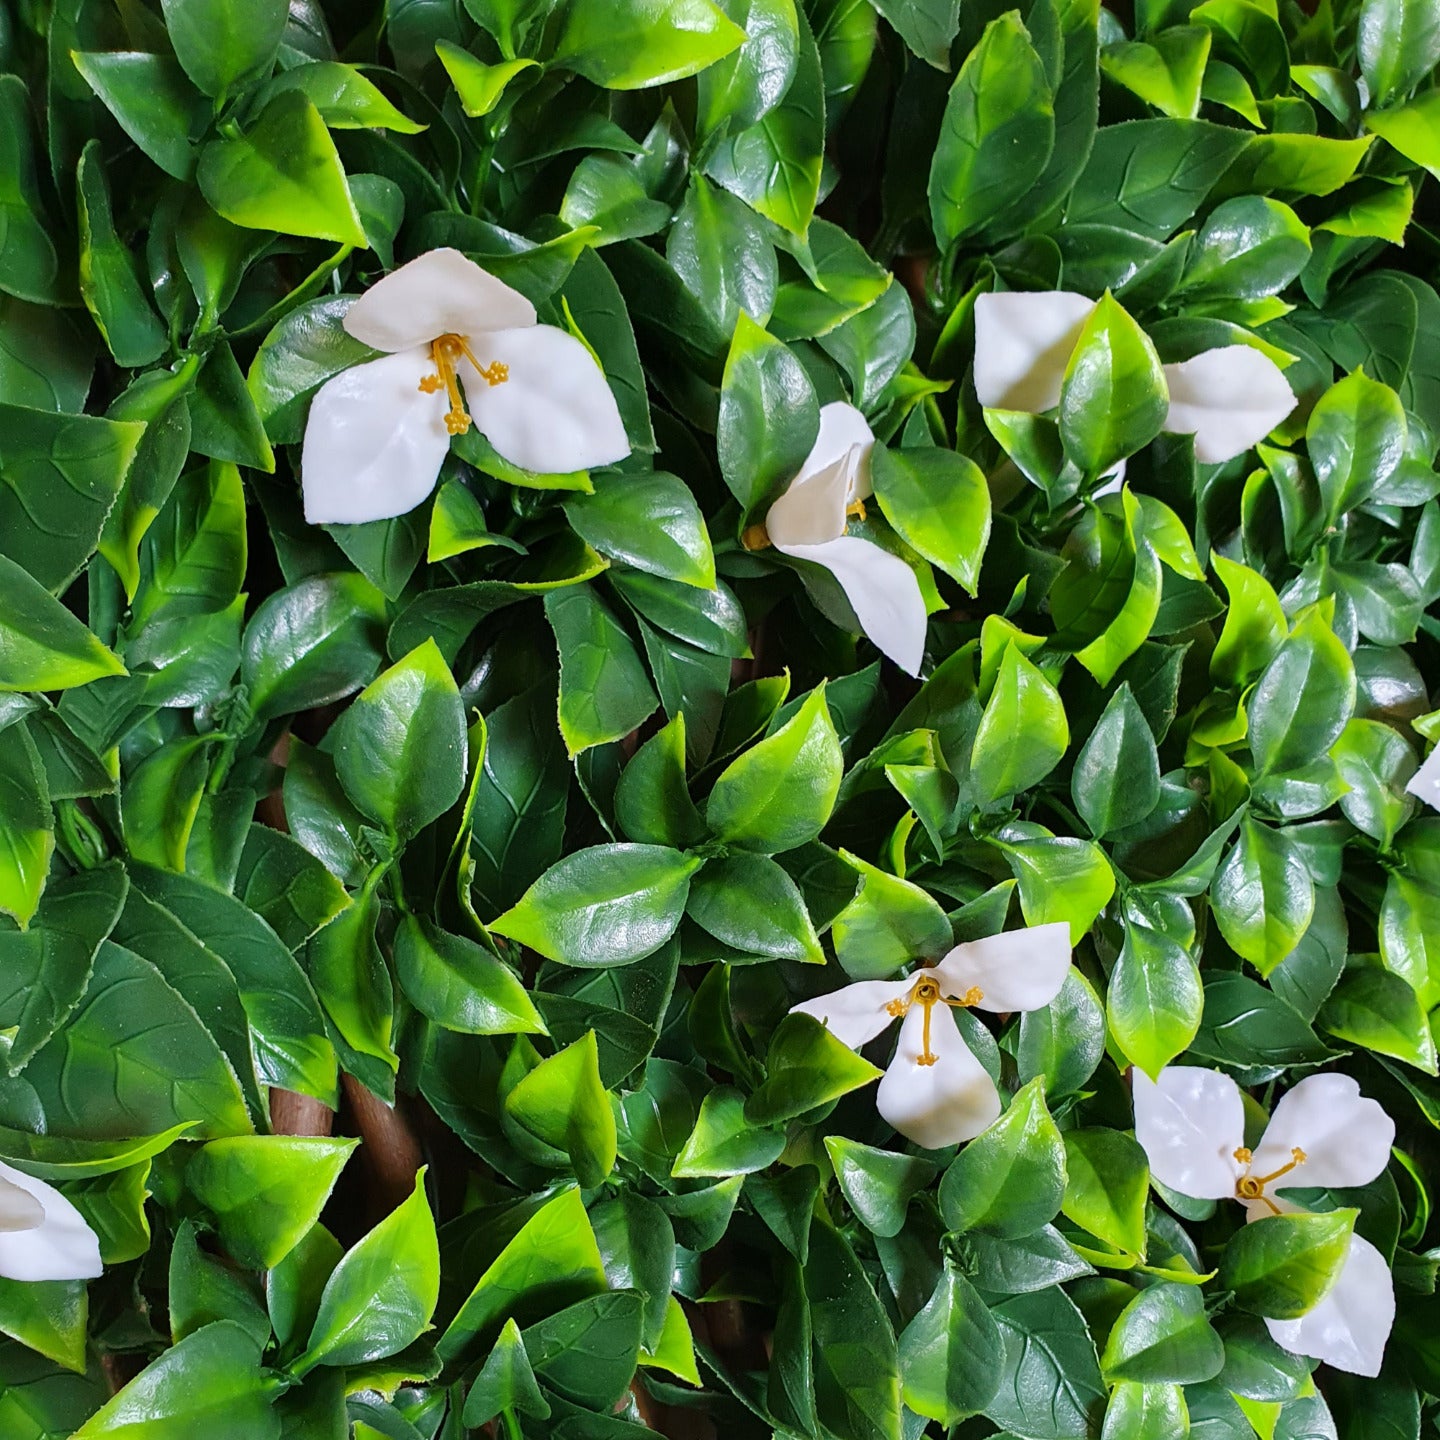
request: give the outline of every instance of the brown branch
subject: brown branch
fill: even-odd
[[[272,1087],[269,1092],[272,1133],[278,1135],[301,1136],[331,1136],[336,1113],[318,1099],[293,1091]]]
[[[372,1208],[380,1218],[389,1213],[413,1193],[416,1173],[424,1163],[422,1148],[399,1100],[394,1108],[386,1104],[351,1075],[342,1076],[343,1092],[357,1132],[362,1138],[361,1160],[367,1175],[367,1192]]]

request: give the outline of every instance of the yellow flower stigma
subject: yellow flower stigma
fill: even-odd
[[[934,1066],[939,1058],[930,1048],[932,1010],[938,1002],[954,1008],[968,1008],[983,1001],[983,991],[978,987],[971,986],[960,998],[948,998],[942,995],[939,983],[930,975],[922,975],[905,996],[887,1003],[886,1012],[895,1017],[904,1016],[915,1003],[924,1006],[921,1054],[916,1057],[916,1063],[923,1067]]]
[[[1246,1173],[1236,1181],[1235,1196],[1242,1201],[1263,1201],[1274,1215],[1281,1215],[1281,1210],[1265,1193],[1265,1186],[1294,1170],[1308,1159],[1305,1151],[1298,1147],[1292,1147],[1292,1161],[1266,1176],[1253,1176],[1249,1170],[1253,1160],[1252,1152],[1248,1148],[1240,1147],[1233,1152],[1236,1162],[1246,1167]]]
[[[447,332],[431,343],[431,356],[437,370],[419,381],[419,389],[426,394],[436,393],[443,387],[448,395],[451,407],[444,417],[448,433],[455,436],[467,433],[471,426],[471,419],[466,408],[455,370],[456,362],[462,357],[468,359],[479,375],[493,387],[509,380],[509,366],[496,360],[483,367],[471,350],[464,336]]]

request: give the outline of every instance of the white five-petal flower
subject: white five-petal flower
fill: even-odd
[[[1168,1188],[1198,1199],[1234,1198],[1245,1206],[1250,1221],[1301,1209],[1276,1192],[1276,1187],[1349,1187],[1367,1184],[1385,1170],[1396,1125],[1376,1101],[1361,1096],[1358,1084],[1347,1075],[1319,1073],[1302,1079],[1277,1103],[1261,1140],[1253,1152],[1244,1145],[1244,1109],[1240,1089],[1231,1078],[1211,1069],[1177,1066],[1164,1068],[1155,1082],[1137,1068],[1133,1072],[1136,1137],[1147,1154],[1152,1175]],[[1385,1259],[1369,1242],[1355,1234],[1344,1266],[1334,1285],[1308,1313],[1296,1320],[1265,1320],[1272,1337],[1285,1349],[1360,1375],[1377,1376],[1395,1314],[1393,1283]]]
[[[1434,809],[1440,812],[1440,745],[1437,746],[1406,784],[1406,791],[1424,802]]]
[[[103,1270],[97,1236],[72,1203],[53,1186],[0,1162],[0,1278],[30,1282],[97,1278]]]
[[[965,1043],[951,1009],[973,1007],[997,1013],[1038,1010],[1057,997],[1071,964],[1070,926],[1062,922],[1008,932],[959,945],[934,966],[922,968],[904,979],[862,981],[792,1007],[826,1024],[839,1039],[856,1050],[876,1037],[897,1018],[903,1017],[898,1045],[876,1093],[877,1110],[896,1130],[923,1147],[935,1149],[973,1139],[998,1118],[1003,1105],[993,1080]]]
[[[1058,406],[1066,367],[1095,302],[1072,291],[988,293],[977,297],[975,308],[976,345],[973,382],[982,407],[1039,413]],[[1221,463],[1246,452],[1292,412],[1298,401],[1280,369],[1265,353],[1238,343],[1207,350],[1186,361],[1163,366],[1170,399],[1165,431],[1194,435],[1195,454],[1203,464]]]
[[[864,501],[874,493],[869,468],[876,440],[860,410],[848,403],[835,402],[821,408],[819,432],[813,448],[783,495],[769,509],[764,524],[746,531],[745,544],[754,549],[770,544],[783,553],[825,567],[840,584],[862,630],[882,652],[912,676],[918,674],[923,657],[927,611],[916,575],[904,561],[867,539],[846,534],[849,515],[864,515]]]
[[[385,353],[382,358],[350,367],[324,384],[314,397],[305,433],[301,466],[305,513],[310,523],[357,523],[403,515],[432,491],[452,435],[466,432],[473,423],[503,459],[525,470],[564,474],[623,460],[631,450],[614,396],[588,348],[563,329],[538,323],[532,302],[454,249],[432,249],[383,278],[350,306],[342,325],[356,339]]]

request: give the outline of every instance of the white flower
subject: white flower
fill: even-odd
[[[1147,1153],[1152,1175],[1168,1188],[1199,1199],[1233,1198],[1245,1205],[1249,1221],[1301,1209],[1275,1192],[1275,1187],[1347,1187],[1367,1184],[1385,1170],[1395,1133],[1395,1124],[1376,1101],[1363,1097],[1355,1080],[1333,1072],[1304,1077],[1278,1102],[1257,1148],[1245,1148],[1243,1099],[1233,1079],[1211,1069],[1178,1066],[1164,1068],[1155,1082],[1137,1068],[1133,1072],[1136,1138]],[[1284,1348],[1356,1374],[1377,1376],[1395,1313],[1393,1284],[1387,1262],[1370,1243],[1357,1235],[1351,1238],[1348,1257],[1334,1286],[1308,1313],[1296,1320],[1265,1320],[1272,1337]]]
[[[977,297],[975,308],[976,348],[973,379],[978,399],[983,407],[1038,413],[1058,406],[1067,363],[1096,302],[1071,291],[991,293]],[[1244,453],[1289,415],[1298,401],[1278,366],[1266,355],[1246,344],[1216,347],[1183,362],[1163,366],[1171,404],[1163,429],[1194,436],[1196,458],[1215,465]]]
[[[566,473],[624,460],[631,450],[614,397],[587,346],[557,326],[539,325],[531,302],[454,249],[432,249],[382,279],[351,306],[342,323],[352,336],[386,355],[347,369],[321,386],[312,404],[304,439],[301,470],[306,519],[313,523],[358,523],[401,515],[422,502],[433,488],[453,434],[465,433],[473,422],[499,455],[519,468],[546,473]]]
[[[1436,810],[1440,810],[1440,745],[1438,745],[1407,783],[1406,792],[1415,796]]]
[[[1069,968],[1071,951],[1068,923],[1061,922],[1004,933],[955,947],[939,962],[902,979],[864,981],[792,1007],[826,1024],[839,1039],[856,1050],[876,1037],[896,1018],[904,1017],[896,1050],[877,1090],[877,1110],[898,1132],[932,1150],[974,1138],[998,1118],[1003,1107],[995,1084],[965,1042],[950,1009],[973,1007],[993,1012],[1035,1011],[1049,1004],[1060,991]]]
[[[0,1162],[0,1278],[26,1282],[88,1279],[98,1277],[103,1269],[96,1235],[72,1203],[53,1186]]]
[[[916,575],[904,561],[869,540],[845,534],[849,515],[864,516],[864,501],[873,494],[869,466],[876,441],[862,413],[852,405],[836,401],[821,408],[819,432],[813,448],[785,492],[769,509],[764,524],[745,531],[746,548],[762,548],[768,543],[785,554],[821,565],[832,573],[841,586],[865,635],[885,654],[909,674],[917,676],[922,661],[926,627],[926,607]]]

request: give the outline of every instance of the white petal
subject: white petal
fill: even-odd
[[[842,587],[864,634],[886,655],[910,675],[917,676],[923,659],[926,630],[926,608],[917,577],[906,563],[870,541],[844,535],[823,545],[777,546],[790,555],[822,565],[834,575]]]
[[[103,1270],[97,1237],[75,1206],[54,1187],[0,1162],[0,1178],[27,1192],[43,1209],[43,1223],[21,1232],[0,1233],[0,1277],[21,1281],[77,1280],[98,1277]]]
[[[879,980],[858,982],[831,993],[794,1005],[792,1009],[809,1015],[827,1026],[844,1043],[854,1049],[858,1049],[883,1031],[896,1018],[885,1009],[889,1003],[901,999],[909,990],[913,982],[909,978],[892,981]]]
[[[912,1005],[902,1024],[895,1055],[879,1085],[876,1102],[879,1114],[898,1131],[921,1146],[935,1149],[973,1139],[997,1119],[1003,1107],[992,1079],[964,1042],[950,1008],[937,1003],[931,1010],[930,1052],[938,1058],[932,1066],[917,1063],[923,1051],[924,1006]]]
[[[567,473],[619,462],[629,456],[631,448],[613,393],[590,351],[566,331],[545,324],[484,334],[472,341],[472,350],[483,367],[497,361],[508,366],[508,380],[492,386],[464,359],[458,366],[473,420],[496,451],[513,465],[543,473]]]
[[[851,453],[847,451],[831,464],[814,471],[803,471],[767,512],[765,524],[771,543],[785,551],[788,547],[826,544],[844,535],[847,523],[846,511],[849,499],[854,463]]]
[[[32,1230],[44,1222],[45,1214],[43,1205],[27,1190],[7,1179],[0,1179],[0,1232],[11,1233]]]
[[[1221,463],[1242,454],[1270,433],[1294,408],[1298,400],[1279,368],[1269,357],[1248,345],[1231,345],[1208,350],[1184,362],[1163,367],[1171,401],[1164,427],[1165,431],[1194,434],[1196,459],[1208,464]]]
[[[1293,1321],[1265,1320],[1275,1343],[1296,1354],[1319,1360],[1347,1372],[1373,1377],[1379,1374],[1396,1307],[1391,1272],[1381,1253],[1360,1236],[1352,1236],[1347,1260],[1333,1287],[1309,1313]]]
[[[1054,408],[1059,402],[1066,365],[1095,302],[1080,294],[1059,291],[1027,293],[1011,292],[985,294],[977,297],[975,308],[976,351],[973,375],[976,394],[982,406],[1036,413]]]
[[[1071,950],[1069,922],[1059,922],[1001,933],[954,947],[933,970],[946,995],[959,999],[974,986],[983,993],[975,1005],[990,1012],[1034,1011],[1048,1005],[1060,992],[1070,965]]]
[[[1158,1081],[1153,1081],[1137,1066],[1132,1071],[1136,1137],[1147,1155],[1152,1175],[1169,1188],[1196,1199],[1233,1198],[1241,1170],[1233,1152],[1244,1144],[1244,1114],[1241,1093],[1234,1081],[1219,1072],[1205,1068],[1174,1066],[1162,1069]]]
[[[1301,1079],[1277,1104],[1249,1168],[1256,1177],[1271,1173],[1292,1162],[1292,1148],[1303,1150],[1306,1160],[1266,1189],[1365,1185],[1378,1176],[1388,1163],[1395,1134],[1395,1124],[1377,1101],[1362,1096],[1357,1081],[1346,1075],[1324,1072]]]
[[[870,461],[874,446],[874,436],[862,412],[856,407],[845,402],[832,402],[820,408],[820,426],[815,444],[800,469],[797,479],[802,480],[846,458],[854,451],[858,451],[846,503],[866,498],[873,493],[870,471]]]
[[[358,523],[401,515],[422,502],[434,486],[451,440],[443,418],[450,404],[443,388],[430,395],[419,390],[421,379],[435,371],[428,348],[416,348],[349,368],[323,385],[312,402],[302,449],[301,475],[306,519],[313,524]]]
[[[1440,745],[1438,745],[1408,782],[1406,788],[1407,793],[1412,794],[1436,810],[1440,810]]]
[[[446,332],[475,337],[485,331],[535,325],[537,313],[529,300],[453,248],[430,250],[379,280],[350,307],[343,320],[344,328],[354,337],[376,349],[395,352],[427,344]]]

